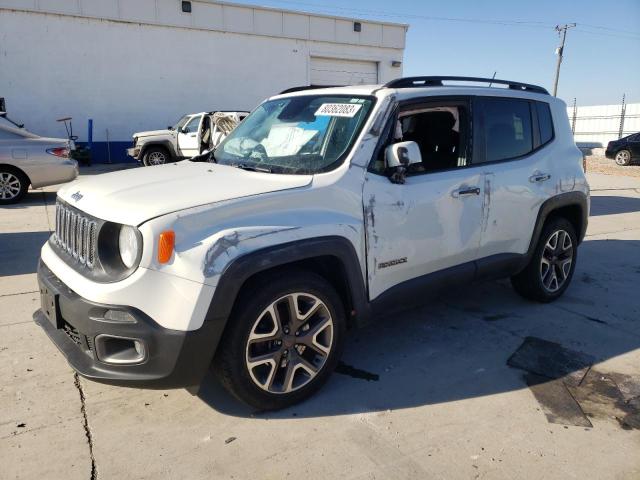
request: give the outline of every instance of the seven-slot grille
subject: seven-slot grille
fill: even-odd
[[[90,268],[94,266],[96,243],[97,222],[73,210],[59,201],[56,205],[56,224],[55,241],[60,248],[65,251],[81,264]]]

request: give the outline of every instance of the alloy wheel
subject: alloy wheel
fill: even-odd
[[[160,165],[166,163],[166,158],[165,154],[161,152],[155,151],[156,152],[151,152],[148,157],[148,164],[151,165]]]
[[[308,293],[296,292],[281,297],[264,309],[253,325],[248,338],[246,348],[246,366],[252,380],[261,389],[274,394],[286,394],[302,388],[314,379],[323,368],[331,352],[334,338],[333,332],[334,326],[331,314],[326,304],[316,296]]]
[[[548,239],[543,250],[540,265],[540,276],[543,286],[548,292],[553,293],[559,290],[565,284],[570,273],[573,260],[573,245],[570,235],[564,230],[556,230]]]
[[[615,159],[616,163],[621,166],[625,166],[629,161],[630,159],[630,155],[628,151],[624,150],[622,150],[616,154]]]
[[[20,180],[17,176],[12,173],[8,172],[0,172],[0,199],[5,200],[11,200],[17,197],[21,190],[22,186]]]

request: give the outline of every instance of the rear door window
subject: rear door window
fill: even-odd
[[[507,98],[492,98],[484,97],[476,100],[476,125],[480,127],[480,137],[476,143],[476,148],[480,150],[475,157],[474,163],[502,161],[517,158],[530,153],[533,149],[533,140],[530,102],[526,100]]]

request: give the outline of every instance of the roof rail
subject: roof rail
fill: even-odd
[[[443,86],[443,81],[472,82],[494,84],[507,85],[509,89],[539,93],[548,95],[549,93],[546,89],[540,86],[518,82],[497,79],[477,77],[449,76],[418,76],[414,77],[406,77],[393,80],[384,85],[386,88],[403,88],[426,87]]]
[[[328,88],[332,88],[338,86],[336,85],[308,85],[306,86],[302,86],[292,87],[284,90],[279,93],[280,95],[285,94],[301,91],[316,89]]]

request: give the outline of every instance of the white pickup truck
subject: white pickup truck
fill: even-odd
[[[127,150],[127,154],[141,163],[145,166],[159,165],[196,156],[213,149],[247,116],[249,112],[235,112],[217,111],[215,112],[203,112],[185,115],[174,125],[162,130],[138,132],[133,134],[133,146]]]

